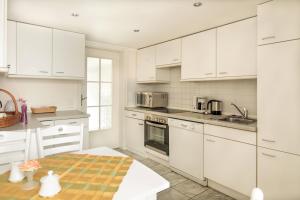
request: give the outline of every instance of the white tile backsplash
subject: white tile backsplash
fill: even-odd
[[[230,105],[231,102],[236,103],[238,106],[245,107],[249,110],[250,115],[256,116],[257,110],[257,84],[256,79],[246,80],[237,80],[215,81],[193,82],[180,82],[180,67],[170,68],[171,78],[171,82],[168,84],[138,84],[135,91],[150,91],[169,92],[169,107],[188,109],[192,109],[193,97],[196,96],[206,97],[210,99],[217,99],[223,101],[223,112],[229,114],[238,114],[236,110]]]

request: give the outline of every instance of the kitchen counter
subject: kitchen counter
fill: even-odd
[[[0,131],[16,131],[21,130],[34,129],[39,128],[44,126],[40,123],[40,121],[53,120],[64,120],[69,119],[88,118],[89,116],[89,114],[76,110],[69,110],[67,111],[58,111],[55,113],[35,114],[28,113],[28,124],[26,125],[22,124],[24,123],[19,123],[13,126],[4,128],[0,128]]]
[[[155,114],[166,117],[171,118],[184,120],[189,121],[202,123],[207,124],[220,126],[237,129],[254,132],[258,131],[257,130],[257,123],[245,124],[234,123],[230,122],[223,121],[217,120],[226,116],[222,115],[220,116],[212,115],[208,115],[186,111],[178,113],[165,113],[157,112],[147,108],[131,107],[126,107],[125,109],[129,111],[142,112],[144,113]]]

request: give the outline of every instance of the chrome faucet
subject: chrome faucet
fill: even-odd
[[[243,106],[243,111],[240,110],[240,109],[236,104],[232,103],[230,104],[235,107],[241,115],[243,117],[241,118],[247,119],[248,117],[248,110],[244,107]]]

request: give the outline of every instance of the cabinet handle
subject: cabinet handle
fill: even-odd
[[[10,68],[12,66],[9,64],[8,63],[7,68]]]
[[[3,140],[4,139],[4,135],[0,135],[0,140]]]
[[[205,73],[205,75],[212,75],[214,73]]]
[[[48,71],[38,71],[41,73],[48,74]]]
[[[63,130],[62,126],[61,128],[58,129],[59,132],[62,132]]]
[[[212,142],[213,143],[217,141],[215,141],[210,139],[206,139],[207,142]]]
[[[219,72],[219,74],[227,74],[227,72]]]
[[[135,117],[136,116],[138,115],[135,114],[130,114]]]
[[[139,123],[138,125],[143,126],[144,124],[143,123]]]
[[[64,72],[55,72],[58,74],[64,74]]]
[[[273,39],[276,37],[274,36],[266,36],[268,37],[263,37],[262,40]]]
[[[177,59],[173,59],[173,61],[178,61],[180,59],[175,58]]]
[[[187,128],[187,125],[183,124],[181,124],[181,127],[186,128]]]
[[[276,141],[275,140],[263,139],[261,140],[265,142],[275,143]]]
[[[266,153],[262,153],[262,155],[273,158],[277,158],[276,157],[275,155],[268,154]]]
[[[77,122],[70,122],[68,123],[72,125],[73,124],[77,124]]]

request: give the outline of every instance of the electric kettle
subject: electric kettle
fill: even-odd
[[[210,111],[210,114],[215,115],[221,115],[222,113],[222,101],[216,100],[210,100],[209,102],[208,100],[207,106],[207,110]]]

